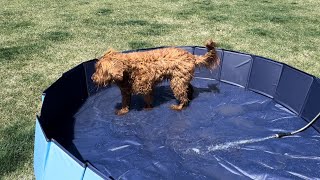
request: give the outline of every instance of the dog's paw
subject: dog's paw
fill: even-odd
[[[118,115],[123,115],[129,112],[129,109],[127,108],[123,108],[121,109],[116,111],[115,114]]]
[[[154,109],[153,108],[153,106],[151,105],[145,105],[143,109],[147,111]]]
[[[184,108],[182,106],[178,105],[171,105],[171,107],[169,107],[173,110],[180,111]]]

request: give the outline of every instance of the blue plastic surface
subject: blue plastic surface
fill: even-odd
[[[96,174],[98,173],[96,173],[90,169],[88,168],[86,168],[85,174],[83,180],[104,180],[103,178],[98,175]]]
[[[298,114],[300,114],[302,110],[304,104],[313,80],[313,77],[300,71],[286,65],[283,68],[282,74],[279,82],[278,85],[274,99],[287,107]]]
[[[98,91],[98,87],[94,85],[94,84],[92,80],[90,75],[92,75],[94,73],[95,69],[95,64],[97,60],[98,59],[94,59],[83,63],[83,67],[86,74],[86,80],[87,90],[88,96],[89,96],[97,92]]]
[[[48,153],[49,147],[49,141],[48,143],[44,133],[38,119],[36,119],[35,134],[34,154],[34,172],[36,179],[40,180],[43,178],[43,174],[44,174],[46,158]]]
[[[285,108],[266,97],[222,82],[216,89],[204,88],[209,84],[208,80],[197,79],[193,82],[196,96],[187,109],[181,112],[176,112],[169,109],[169,105],[176,102],[168,86],[161,86],[156,89],[155,108],[150,111],[144,111],[142,99],[134,96],[132,109],[126,116],[115,116],[114,111],[119,107],[121,100],[120,93],[117,87],[108,88],[90,97],[76,115],[74,138],[73,142],[78,149],[83,158],[93,164],[99,171],[116,179],[200,179],[257,179],[265,177],[280,178],[295,178],[303,176],[310,178],[320,177],[318,169],[320,150],[317,143],[320,139],[319,134],[312,128],[299,135],[282,139],[271,138],[275,133],[294,130],[303,126],[307,123]],[[309,151],[304,151],[307,146]]]
[[[265,95],[271,97],[273,97],[276,91],[277,86],[281,75],[283,65],[281,64],[265,58],[259,57],[254,57],[254,59],[250,76],[248,88],[254,91]]]
[[[73,156],[65,152],[67,151],[66,150],[53,141],[50,145],[50,149],[48,155],[44,173],[44,180],[75,180],[82,180],[85,171],[84,164],[81,165]]]
[[[86,80],[86,76],[82,63],[74,68],[65,73],[44,92],[45,96],[41,110],[41,114],[39,120],[42,126],[44,131],[49,139],[53,138],[57,140],[62,146],[67,147],[70,143],[73,137],[73,133],[71,129],[73,129],[74,120],[72,117],[83,103],[88,96],[87,89]]]
[[[312,120],[320,111],[320,104],[319,106],[320,98],[320,79],[318,79],[314,78],[313,82],[310,89],[302,114],[302,118],[303,117],[308,121]],[[320,120],[319,120],[315,123],[314,127],[320,132]]]
[[[90,165],[86,168],[85,173],[83,179],[84,180],[104,180],[109,179],[111,178],[107,177],[104,175],[91,165]]]
[[[221,80],[225,82],[231,83],[242,87],[247,87],[249,77],[252,63],[252,57],[249,55],[228,51],[224,51],[223,56],[223,60],[221,72]]]

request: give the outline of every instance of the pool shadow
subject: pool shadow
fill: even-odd
[[[171,101],[174,101],[171,103],[177,103],[177,101],[169,85],[163,85],[155,87],[154,96],[153,107],[155,108],[168,103]],[[192,100],[197,99],[200,94],[205,93],[220,93],[220,90],[218,86],[218,83],[214,84],[208,84],[207,87],[199,87],[193,86],[193,96],[188,98]],[[143,98],[143,96],[139,95],[133,95],[131,100],[131,104],[130,109],[133,110],[140,111],[144,109],[144,105],[145,105]],[[121,103],[117,103],[115,107],[115,109],[120,109],[121,107]]]

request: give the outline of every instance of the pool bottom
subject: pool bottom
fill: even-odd
[[[210,80],[196,79],[192,83],[195,91],[193,100],[185,110],[178,112],[169,109],[170,105],[176,103],[169,86],[165,83],[156,88],[154,107],[151,111],[143,111],[143,99],[138,96],[133,97],[131,111],[123,116],[116,116],[113,111],[121,105],[120,91],[115,87],[107,88],[89,97],[85,103],[75,115],[74,134],[73,144],[83,159],[88,161],[107,177],[111,176],[116,179],[236,179],[294,178],[311,179],[319,177],[320,153],[319,144],[320,136],[318,132],[311,128],[300,134],[282,139],[271,138],[275,133],[286,131],[291,131],[304,126],[306,122],[282,106],[276,103],[271,99],[256,93],[231,85]]]

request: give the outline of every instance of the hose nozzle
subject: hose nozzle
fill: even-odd
[[[278,138],[282,138],[283,137],[293,135],[289,132],[286,133],[284,132],[276,134],[275,133],[275,137]]]

